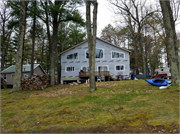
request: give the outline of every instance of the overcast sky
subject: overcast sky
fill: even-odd
[[[101,30],[106,26],[109,24],[113,25],[114,27],[115,25],[113,22],[114,19],[113,18],[114,14],[109,10],[110,7],[108,5],[108,1],[106,0],[97,0],[98,2],[98,7],[97,22],[97,37],[100,37]],[[82,10],[81,11],[85,20],[86,20],[86,15],[85,17],[86,13],[86,7],[84,6],[78,9]],[[93,10],[92,8],[91,10]]]
[[[108,0],[97,0],[98,2],[98,8],[97,23],[97,36],[100,37],[101,30],[106,26],[109,24],[113,25],[111,26],[116,26],[115,19],[115,14],[113,13],[109,3]],[[148,2],[155,6],[157,6],[158,3],[159,5],[159,0],[149,0]],[[85,14],[86,12],[86,7],[84,6],[80,8],[81,11],[84,17],[85,20],[86,18]],[[177,26],[176,24],[176,31],[180,32],[180,20]],[[180,12],[179,15],[180,17]]]

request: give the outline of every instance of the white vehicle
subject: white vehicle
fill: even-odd
[[[170,68],[157,68],[159,69],[155,69],[155,75],[154,73],[153,78],[157,77],[164,78],[171,78]]]

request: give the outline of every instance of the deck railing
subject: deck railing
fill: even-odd
[[[109,78],[109,71],[95,71],[95,77],[99,76],[103,76],[102,75],[106,77],[107,75]],[[79,72],[79,77],[89,77],[90,75],[90,73],[88,72]]]

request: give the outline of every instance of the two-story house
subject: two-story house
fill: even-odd
[[[115,77],[118,75],[127,76],[129,76],[130,72],[130,54],[131,52],[125,49],[119,47],[97,37],[96,40],[96,49],[95,70],[95,75],[97,76],[101,75],[105,76],[106,80],[110,80],[110,78]],[[66,81],[78,81],[82,79],[88,79],[89,75],[88,70],[89,72],[89,64],[88,41],[86,40],[87,41],[82,42],[71,48],[61,53],[60,52],[61,58],[61,83],[62,83]]]

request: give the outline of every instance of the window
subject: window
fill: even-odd
[[[14,77],[15,75],[16,74],[11,74],[11,77]]]
[[[96,52],[96,57],[94,58],[103,59],[103,53],[104,53],[103,49],[97,48],[96,47],[96,51],[95,54]],[[87,49],[86,51],[86,57],[88,60],[89,57],[89,53]]]
[[[98,71],[108,71],[109,70],[107,65],[103,65],[105,66],[98,66],[97,69],[98,67]]]
[[[3,79],[6,79],[6,74],[3,74]]]
[[[66,67],[66,72],[74,72],[75,68],[74,70],[74,67]]]
[[[82,69],[84,72],[88,72],[89,71],[89,67],[82,67]]]
[[[124,53],[112,51],[112,58],[125,58],[125,57]]]
[[[125,69],[124,65],[117,65],[115,66],[116,70],[116,71],[120,71],[121,69],[121,71],[124,70],[125,70]]]
[[[71,54],[67,55],[67,59],[78,59],[78,53],[73,53],[75,54]]]
[[[24,78],[26,78],[27,80],[28,76],[27,74],[26,74],[24,74]]]

